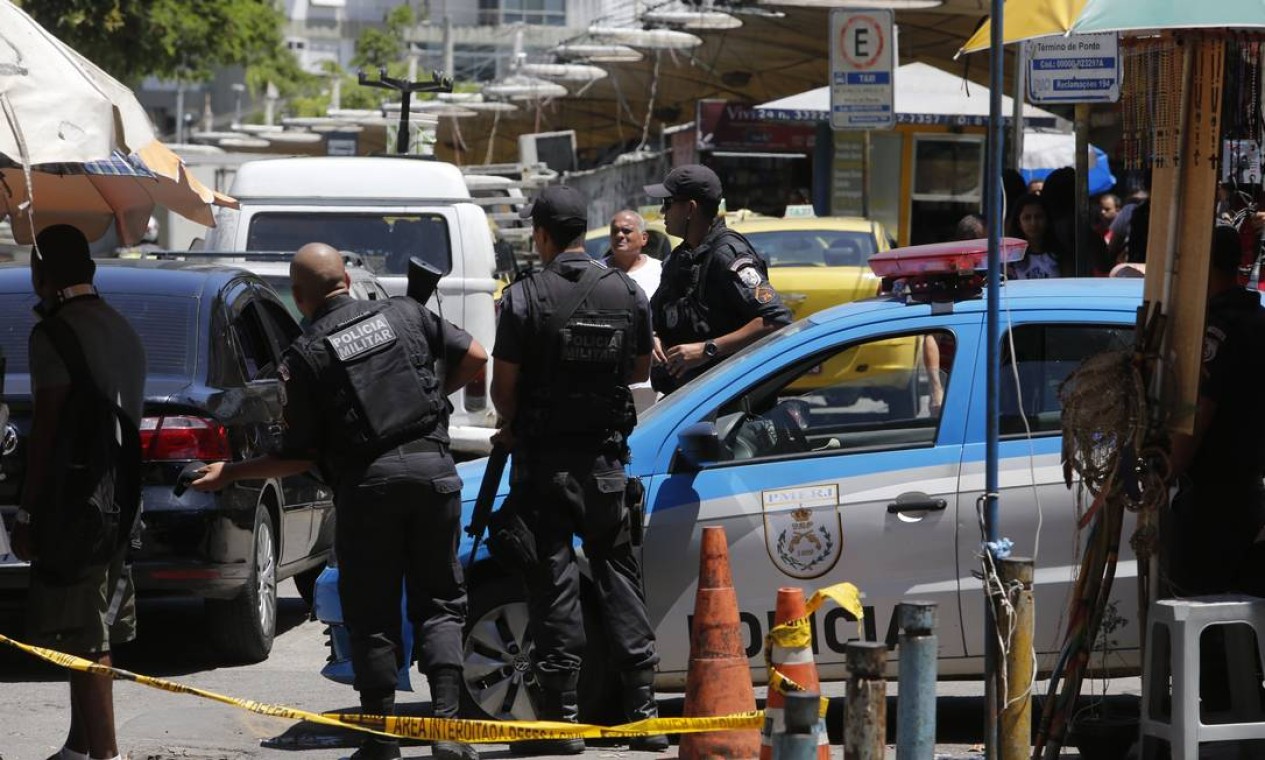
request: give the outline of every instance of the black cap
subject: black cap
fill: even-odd
[[[655,198],[679,198],[719,204],[723,194],[720,178],[710,169],[700,164],[688,164],[676,168],[669,172],[661,184],[648,185],[643,188],[647,194]]]
[[[581,193],[572,187],[563,185],[545,187],[534,200],[521,208],[519,214],[520,218],[533,220],[534,224],[542,227],[573,226],[587,227],[587,202]]]

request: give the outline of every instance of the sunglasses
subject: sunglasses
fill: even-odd
[[[679,202],[684,203],[689,201],[689,199],[677,198],[665,198],[661,208],[661,213],[666,213],[669,208],[675,203]]]

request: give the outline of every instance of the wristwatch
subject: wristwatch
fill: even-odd
[[[713,340],[708,340],[704,343],[703,352],[705,357],[709,358],[715,358],[718,354],[718,347]]]
[[[24,509],[18,509],[15,515],[15,523],[21,525],[29,525],[31,522],[31,514]]]

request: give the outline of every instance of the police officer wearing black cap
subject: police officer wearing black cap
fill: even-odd
[[[398,670],[406,661],[401,639],[401,595],[407,586],[409,619],[415,624],[418,668],[427,675],[436,717],[456,717],[461,689],[466,595],[457,552],[461,520],[460,479],[449,451],[447,394],[465,385],[486,363],[486,351],[467,333],[447,323],[410,298],[373,302],[352,299],[341,253],[326,244],[309,244],[298,251],[290,267],[295,303],[311,324],[287,350],[278,372],[285,387],[285,430],[279,454],[243,461],[208,465],[193,488],[214,491],[238,480],[258,480],[302,473],[317,463],[335,491],[336,525],[335,545],[340,569],[339,590],[345,622],[350,633],[355,684],[364,714],[392,715]],[[399,741],[370,736],[352,756],[353,760],[399,759]],[[478,760],[473,748],[461,742],[435,742],[433,754],[445,760]]]
[[[492,395],[503,424],[494,440],[512,449],[511,490],[507,500],[534,537],[535,557],[523,558],[538,679],[543,689],[541,718],[575,723],[578,716],[578,683],[585,638],[574,537],[580,536],[591,569],[612,662],[621,673],[625,710],[630,720],[656,717],[657,710],[652,683],[658,656],[642,593],[640,567],[632,548],[626,492],[627,437],[637,421],[628,384],[648,378],[652,347],[649,307],[643,291],[621,271],[590,259],[583,247],[588,205],[578,190],[565,186],[548,187],[521,214],[532,219],[532,238],[544,267],[513,284],[503,296],[494,352]],[[521,742],[513,750],[543,754],[574,754],[584,751],[583,739]],[[632,739],[633,749],[664,751],[669,746],[665,736]]]
[[[694,163],[673,169],[660,184],[644,187],[649,196],[663,199],[662,212],[668,234],[684,238],[664,263],[660,286],[651,300],[656,339],[655,366],[652,378],[656,389],[667,394],[749,343],[791,322],[791,314],[768,279],[766,263],[741,234],[728,228],[719,212],[722,195],[721,181],[711,169]]]

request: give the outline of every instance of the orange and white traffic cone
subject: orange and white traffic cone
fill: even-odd
[[[810,640],[805,639],[802,646],[785,646],[777,644],[771,639],[767,642],[769,667],[809,692],[820,693],[820,683],[813,656]],[[764,726],[761,735],[760,760],[772,760],[773,734],[785,733],[784,714],[785,695],[774,686],[774,674],[769,672],[770,685],[766,701]],[[795,587],[783,587],[778,590],[774,626],[782,625],[790,622],[807,618],[805,598],[802,589]],[[823,718],[819,727],[818,760],[830,760],[830,747]]]
[[[702,534],[700,568],[691,636],[690,656],[683,713],[687,717],[709,717],[755,711],[755,700],[748,660],[745,653],[737,600],[729,564],[726,535],[722,527],[705,527]],[[679,751],[681,760],[754,760],[760,755],[760,734],[755,729],[687,734],[681,736]]]

